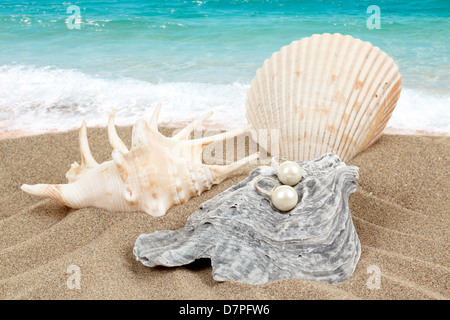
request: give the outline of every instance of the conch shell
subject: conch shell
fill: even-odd
[[[79,141],[81,157],[81,165],[75,162],[66,174],[69,184],[52,184],[22,185],[21,190],[31,194],[51,198],[63,205],[74,208],[97,207],[116,212],[145,212],[153,216],[163,216],[171,206],[182,204],[222,181],[240,167],[258,157],[258,152],[228,165],[207,165],[202,163],[202,149],[212,143],[233,137],[246,132],[246,128],[239,129],[198,139],[189,139],[191,132],[203,121],[212,115],[212,111],[191,123],[171,138],[165,136],[159,132],[157,121],[161,105],[159,103],[150,120],[139,119],[134,126],[132,133],[132,146],[129,150],[117,134],[114,123],[114,112],[109,116],[108,129],[109,142],[113,148],[112,160],[98,164],[92,155],[88,144],[86,124],[83,120],[79,133]]]

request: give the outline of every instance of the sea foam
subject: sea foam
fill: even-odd
[[[209,119],[214,123],[234,127],[244,125],[245,102],[248,85],[238,83],[224,84],[214,84],[190,82],[182,82],[152,83],[128,78],[108,79],[88,75],[76,70],[69,70],[50,68],[35,68],[28,66],[1,66],[0,71],[0,128],[6,128],[10,130],[25,130],[37,133],[52,131],[63,131],[79,127],[84,119],[89,126],[106,126],[108,116],[113,109],[117,110],[116,125],[131,125],[139,118],[149,116],[159,102],[163,107],[160,114],[160,123],[173,123],[192,120],[212,110],[215,114]]]
[[[160,123],[171,124],[192,120],[212,110],[214,114],[210,121],[224,129],[240,127],[246,124],[245,113],[245,103],[249,83],[216,84],[196,82],[162,82],[154,83],[128,78],[119,78],[109,79],[86,74],[77,70],[46,67],[39,68],[21,65],[5,65],[0,67],[0,130],[18,130],[30,133],[42,133],[52,131],[64,131],[78,128],[84,119],[89,126],[106,126],[108,115],[113,109],[117,110],[116,125],[130,125],[142,117],[149,117],[156,105],[161,102],[163,107],[160,114]],[[408,131],[419,130],[450,134],[450,97],[404,88],[397,106],[388,124],[389,128],[396,128]]]

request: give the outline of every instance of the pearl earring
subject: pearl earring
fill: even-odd
[[[285,161],[280,164],[277,159],[283,160],[285,159],[273,157],[271,161],[272,166],[277,170],[277,177],[283,184],[293,186],[299,183],[303,175],[303,171],[301,167],[295,162],[291,161]]]
[[[273,206],[279,210],[284,212],[292,210],[296,206],[298,202],[298,195],[294,188],[287,185],[283,185],[276,187],[275,186],[277,184],[276,180],[269,177],[262,177],[255,181],[254,185],[256,190],[261,193],[269,196],[272,202]],[[274,182],[274,186],[270,192],[260,188],[258,184],[263,179],[270,180]]]

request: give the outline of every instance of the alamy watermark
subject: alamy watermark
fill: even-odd
[[[71,265],[67,267],[67,269],[66,273],[70,275],[67,279],[66,284],[68,289],[73,290],[80,290],[81,288],[81,270],[79,266],[75,265]]]
[[[367,285],[368,289],[372,290],[376,289],[377,290],[381,289],[381,272],[380,268],[376,265],[370,265],[367,269],[366,273],[370,275],[366,282],[366,287]]]
[[[81,16],[80,9],[77,5],[72,5],[67,8],[66,13],[71,14],[66,21],[66,24],[67,28],[71,30],[76,29],[81,29]]]
[[[245,157],[250,156],[258,152],[259,154],[258,158],[247,163],[252,164],[269,164],[272,157],[280,156],[280,148],[281,144],[280,135],[280,129],[264,129],[254,130],[252,129],[240,134],[222,140],[220,139],[210,144],[204,145],[199,143],[195,148],[187,149],[188,154],[182,154],[183,158],[187,159],[193,162],[199,161],[197,157],[201,154],[203,164],[210,165],[227,165]],[[199,140],[221,134],[220,130],[193,130],[191,141]],[[176,135],[181,129],[172,132],[172,137]],[[233,131],[224,131],[226,133]]]
[[[381,29],[381,11],[379,6],[375,5],[370,5],[367,9],[367,14],[371,14],[368,18],[366,24],[367,28],[371,30],[374,29]]]

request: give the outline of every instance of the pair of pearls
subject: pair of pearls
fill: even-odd
[[[277,176],[279,180],[283,185],[273,188],[270,192],[263,190],[258,186],[258,182],[264,179],[272,180],[276,184],[276,180],[268,177],[261,178],[256,181],[255,186],[256,190],[270,196],[273,206],[284,213],[291,210],[298,204],[298,195],[293,186],[300,182],[303,175],[303,172],[301,168],[297,163],[290,161],[286,161],[280,164],[276,160],[276,158],[272,158],[272,164],[277,170]]]

